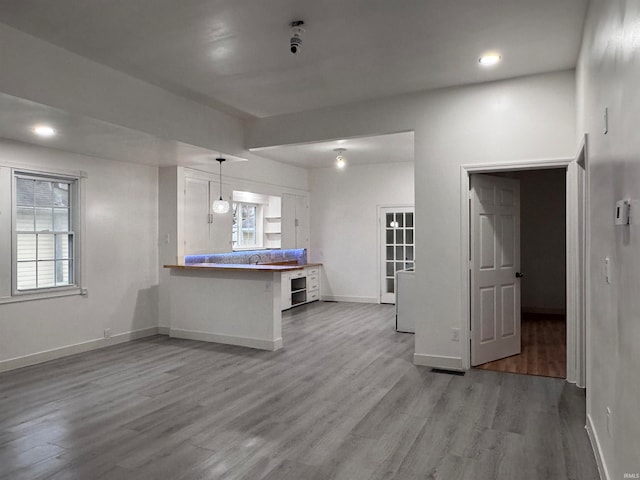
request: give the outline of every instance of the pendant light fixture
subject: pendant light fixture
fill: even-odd
[[[335,151],[333,152],[337,152],[336,160],[335,164],[337,169],[341,169],[345,168],[346,164],[346,159],[343,155],[343,153],[348,149],[342,148],[338,148],[333,150]]]
[[[220,194],[219,199],[214,201],[212,205],[213,212],[217,214],[226,214],[229,210],[229,201],[223,200],[222,195],[222,163],[227,160],[224,158],[216,158],[216,161],[218,161],[220,166],[219,173],[220,188],[219,191]]]

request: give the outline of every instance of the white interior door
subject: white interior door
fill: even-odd
[[[520,191],[519,180],[479,174],[475,174],[470,176],[471,196],[471,322],[472,331],[471,358],[473,366],[521,353],[520,278]]]
[[[396,272],[414,268],[414,207],[381,207],[379,220],[381,239],[381,258],[380,262],[381,270],[380,303],[396,304]]]

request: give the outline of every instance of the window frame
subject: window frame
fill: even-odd
[[[82,226],[80,194],[82,176],[60,173],[13,168],[11,172],[11,207],[12,211],[11,226],[11,297],[4,301],[15,301],[55,297],[80,294],[86,294],[86,290],[81,287],[81,250]],[[69,184],[69,228],[68,232],[72,234],[72,245],[70,273],[72,283],[65,285],[18,290],[18,271],[17,240],[18,236],[17,223],[17,183],[19,178],[33,180],[65,183]],[[34,234],[39,233],[34,230]]]
[[[232,251],[259,249],[264,248],[264,242],[262,228],[261,226],[263,221],[263,212],[264,206],[260,203],[236,201],[232,201],[231,208],[233,212],[234,205],[238,205],[239,211],[242,211],[241,205],[245,205],[255,207],[255,229],[254,227],[256,243],[252,244],[233,244],[233,231],[234,227],[233,218],[232,219]],[[238,228],[238,239],[243,238],[242,234],[243,230],[241,226],[242,221],[242,217],[239,218],[240,222]]]

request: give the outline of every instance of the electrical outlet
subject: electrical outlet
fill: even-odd
[[[453,328],[452,331],[452,341],[457,342],[461,341],[460,340],[460,332],[459,328]]]
[[[110,328],[106,328],[105,330],[104,328],[104,338],[107,339],[111,337],[111,330]]]
[[[607,431],[609,435],[612,439],[613,436],[612,427],[612,412],[611,408],[607,406],[606,409],[606,413]]]

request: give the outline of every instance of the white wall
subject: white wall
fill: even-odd
[[[521,283],[521,306],[523,311],[546,313],[566,313],[566,169],[551,169],[518,172],[514,177],[520,179],[521,209],[521,269],[525,274]]]
[[[415,137],[416,269],[419,308],[429,315],[416,326],[416,362],[462,368],[463,349],[469,348],[464,342],[452,342],[451,328],[466,328],[466,312],[462,309],[460,187],[460,165],[470,164],[571,157],[575,156],[575,79],[573,70],[479,85],[428,92],[322,110],[256,120],[247,126],[247,147],[254,147],[413,130]]]
[[[83,182],[84,210],[85,219],[82,246],[84,250],[83,284],[88,290],[88,295],[0,304],[0,370],[31,362],[26,359],[11,362],[7,360],[28,356],[39,359],[51,358],[35,354],[68,347],[84,348],[90,344],[95,346],[108,343],[103,340],[103,329],[110,328],[113,337],[150,328],[154,331],[157,324],[158,253],[157,242],[158,168],[82,156],[0,140],[0,163],[48,171],[85,171],[88,176]],[[10,259],[11,255],[3,242],[0,256]],[[77,350],[66,348],[65,354]]]
[[[640,417],[638,413],[640,352],[640,205],[635,204],[633,225],[625,227],[613,226],[613,214],[616,200],[628,198],[637,201],[640,197],[640,136],[637,131],[640,114],[640,91],[637,86],[640,75],[640,2],[625,0],[591,0],[577,74],[579,123],[589,135],[588,159],[590,188],[590,297],[588,338],[587,412],[591,428],[610,479],[623,478],[624,473],[640,473]],[[604,257],[610,257],[612,264],[611,284],[604,282]],[[609,108],[609,134],[603,134],[603,115],[605,106]],[[606,407],[611,409],[611,425],[607,425]]]
[[[377,206],[414,205],[414,168],[412,163],[392,163],[357,166],[347,166],[343,171],[332,168],[312,169],[310,175],[311,209],[311,238],[310,259],[324,264],[321,290],[322,298],[341,301],[379,302],[379,250]]]

